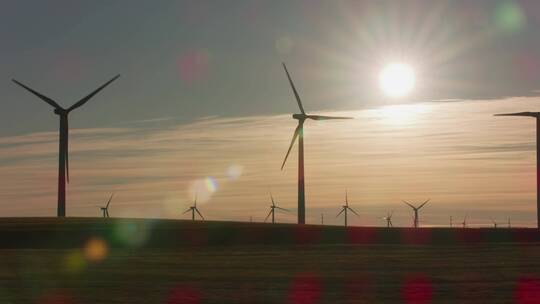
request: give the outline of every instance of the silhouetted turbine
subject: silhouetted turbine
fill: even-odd
[[[490,216],[490,219],[492,222],[494,226],[494,228],[498,228],[496,227],[498,226],[496,221],[492,218]]]
[[[348,209],[356,215],[359,216],[357,212],[348,205],[348,195],[346,191],[345,203],[346,204],[342,206],[342,210],[336,215],[337,218],[340,214],[344,213],[344,226],[347,227],[348,225]]]
[[[82,106],[95,95],[119,77],[121,75],[117,75],[85,97],[66,109],[62,107],[54,100],[41,94],[16,80],[12,79],[13,82],[27,90],[53,107],[54,107],[54,113],[60,117],[59,138],[59,163],[58,186],[58,198],[57,217],[65,217],[66,209],[65,202],[66,204],[66,179],[69,184],[69,159],[68,155],[69,151],[68,147],[69,129],[68,116],[70,112]]]
[[[538,146],[540,142],[540,112],[519,112],[517,113],[494,114],[497,116],[517,116],[532,117],[536,119],[536,191],[537,197],[536,201],[537,209],[537,228],[540,228],[540,173],[539,169],[540,159],[540,150]]]
[[[105,207],[100,207],[101,210],[103,214],[103,218],[107,218],[110,217],[109,214],[108,209],[114,195],[114,192],[110,197]]]
[[[429,199],[427,200],[419,206],[417,207],[413,206],[413,205],[406,201],[403,201],[404,203],[408,205],[414,210],[414,214],[413,223],[414,228],[418,228],[419,224],[419,219],[418,212],[423,206],[429,202]]]
[[[387,213],[386,217],[381,218],[385,220],[386,220],[387,224],[387,228],[393,227],[392,220],[393,211],[388,213]]]
[[[275,209],[278,209],[287,212],[289,212],[289,210],[279,207],[275,204],[274,197],[273,199],[272,193],[270,193],[271,201],[272,205],[270,207],[270,211],[264,221],[265,222],[267,221],[269,216],[271,215],[272,217],[272,224],[276,223],[275,222]]]
[[[205,219],[197,207],[197,197],[195,197],[194,201],[194,205],[190,207],[185,211],[182,213],[185,214],[191,211],[192,215],[192,221],[195,221],[195,213],[197,213],[200,217],[202,220],[206,220]]]
[[[330,116],[310,115],[306,114],[297,91],[290,76],[285,64],[282,63],[289,82],[294,94],[301,113],[292,115],[293,119],[298,120],[298,125],[294,132],[293,137],[284,160],[281,167],[282,171],[291,150],[297,138],[299,142],[298,155],[299,155],[298,168],[298,224],[305,224],[305,191],[304,168],[304,153],[303,130],[304,123],[306,119],[319,120],[344,119],[353,119],[350,117],[336,117]]]
[[[466,228],[467,226],[467,221],[468,215],[465,215],[464,219],[462,223],[462,228]]]

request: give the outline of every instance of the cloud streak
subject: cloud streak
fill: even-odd
[[[318,223],[321,212],[325,213],[325,223],[342,223],[332,215],[338,212],[345,188],[349,189],[350,199],[362,216],[350,220],[353,224],[382,225],[380,218],[389,210],[396,210],[395,224],[408,225],[410,221],[409,210],[400,203],[401,199],[416,201],[432,198],[433,203],[423,213],[427,224],[446,224],[448,216],[488,212],[495,218],[512,214],[514,225],[534,225],[535,160],[534,120],[493,117],[494,113],[510,111],[535,110],[534,98],[523,97],[494,101],[425,103],[403,106],[390,106],[368,110],[328,113],[357,117],[351,121],[307,122],[305,131],[307,211],[308,222]],[[248,220],[251,215],[256,220],[264,219],[270,188],[284,208],[296,209],[296,147],[284,171],[279,169],[296,123],[287,115],[230,118],[209,117],[186,124],[176,124],[170,118],[152,120],[150,124],[140,123],[97,129],[76,129],[71,132],[71,182],[68,187],[68,216],[99,216],[98,206],[112,191],[117,193],[111,208],[111,216],[178,218],[197,193],[201,202],[201,210],[210,219]],[[57,134],[52,132],[0,138],[0,206],[5,216],[33,216],[54,215],[56,206]],[[280,220],[295,222],[295,214],[280,214]]]

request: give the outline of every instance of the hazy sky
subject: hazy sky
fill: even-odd
[[[78,1],[0,1],[0,90],[4,107],[0,114],[0,212],[7,216],[54,215],[56,206],[57,142],[58,118],[49,106],[9,81],[14,77],[67,107],[115,74],[123,76],[70,117],[71,179],[68,189],[67,215],[100,215],[97,206],[113,191],[118,193],[110,212],[116,216],[179,217],[197,188],[202,201],[201,211],[212,219],[261,220],[266,214],[269,188],[285,208],[296,209],[296,149],[283,173],[279,169],[295,124],[288,113],[298,111],[280,63],[286,61],[308,111],[356,116],[354,121],[306,124],[307,221],[315,223],[324,212],[328,223],[342,222],[335,218],[347,187],[352,204],[361,215],[351,223],[376,225],[388,210],[396,210],[395,224],[410,225],[411,214],[399,200],[422,201],[430,197],[434,202],[425,209],[424,225],[447,224],[450,213],[457,219],[469,212],[477,224],[488,224],[490,215],[502,223],[509,214],[518,225],[534,225],[534,124],[531,119],[495,118],[491,115],[503,111],[537,110],[540,68],[540,4],[536,1]],[[397,100],[384,97],[376,82],[381,67],[396,61],[407,62],[416,69],[417,84],[413,94]],[[278,219],[294,223],[296,215],[279,214]]]

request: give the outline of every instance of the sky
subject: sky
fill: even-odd
[[[210,220],[263,220],[268,211],[270,190],[281,206],[292,211],[277,215],[279,221],[296,222],[296,148],[283,171],[279,170],[296,123],[289,115],[298,110],[280,62],[286,62],[308,112],[353,116],[351,121],[307,122],[305,131],[307,223],[318,223],[322,213],[327,224],[341,224],[343,219],[336,217],[348,188],[350,203],[361,216],[348,219],[352,225],[384,225],[383,216],[393,209],[395,225],[410,226],[412,213],[400,200],[419,202],[432,199],[421,214],[421,225],[447,225],[451,215],[458,222],[468,213],[471,225],[490,225],[490,216],[501,224],[511,217],[514,226],[535,226],[534,120],[525,118],[494,118],[496,112],[537,111],[540,68],[540,3],[533,1],[206,1],[0,1],[0,81],[3,109],[0,114],[0,213],[5,216],[55,216],[56,195],[58,120],[51,107],[10,82],[13,77],[68,107],[117,73],[123,76],[70,115],[70,183],[68,187],[67,216],[99,216],[99,206],[114,192],[111,216],[180,218],[197,193],[201,211]],[[402,98],[386,97],[377,84],[380,69],[392,62],[406,62],[414,68],[417,79],[413,92]]]

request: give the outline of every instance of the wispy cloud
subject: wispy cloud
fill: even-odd
[[[342,202],[345,188],[349,189],[351,201],[361,213],[360,218],[352,219],[355,224],[377,225],[387,210],[396,210],[395,224],[407,225],[410,220],[409,210],[400,203],[401,199],[420,200],[432,198],[433,203],[424,211],[426,223],[437,224],[446,223],[448,216],[489,210],[494,217],[502,217],[512,212],[515,224],[532,224],[534,219],[534,121],[530,119],[492,117],[495,112],[534,110],[536,101],[531,98],[512,98],[498,101],[427,103],[330,114],[354,116],[358,119],[349,121],[307,122],[305,132],[307,200],[309,222],[319,222],[320,212],[327,213],[325,223],[341,223],[333,214]],[[154,120],[150,128],[144,123],[133,123],[111,128],[75,130],[71,131],[71,182],[68,187],[68,215],[100,215],[96,205],[106,199],[110,192],[118,193],[110,211],[115,216],[179,217],[196,193],[201,201],[201,211],[212,219],[259,220],[264,219],[270,188],[283,207],[296,208],[296,147],[284,171],[279,169],[296,123],[289,115],[268,116],[229,118],[210,117],[187,124],[174,124],[170,119]],[[54,215],[56,206],[57,133],[50,132],[0,138],[0,209],[5,216]],[[283,214],[279,218],[294,223],[295,214]]]

